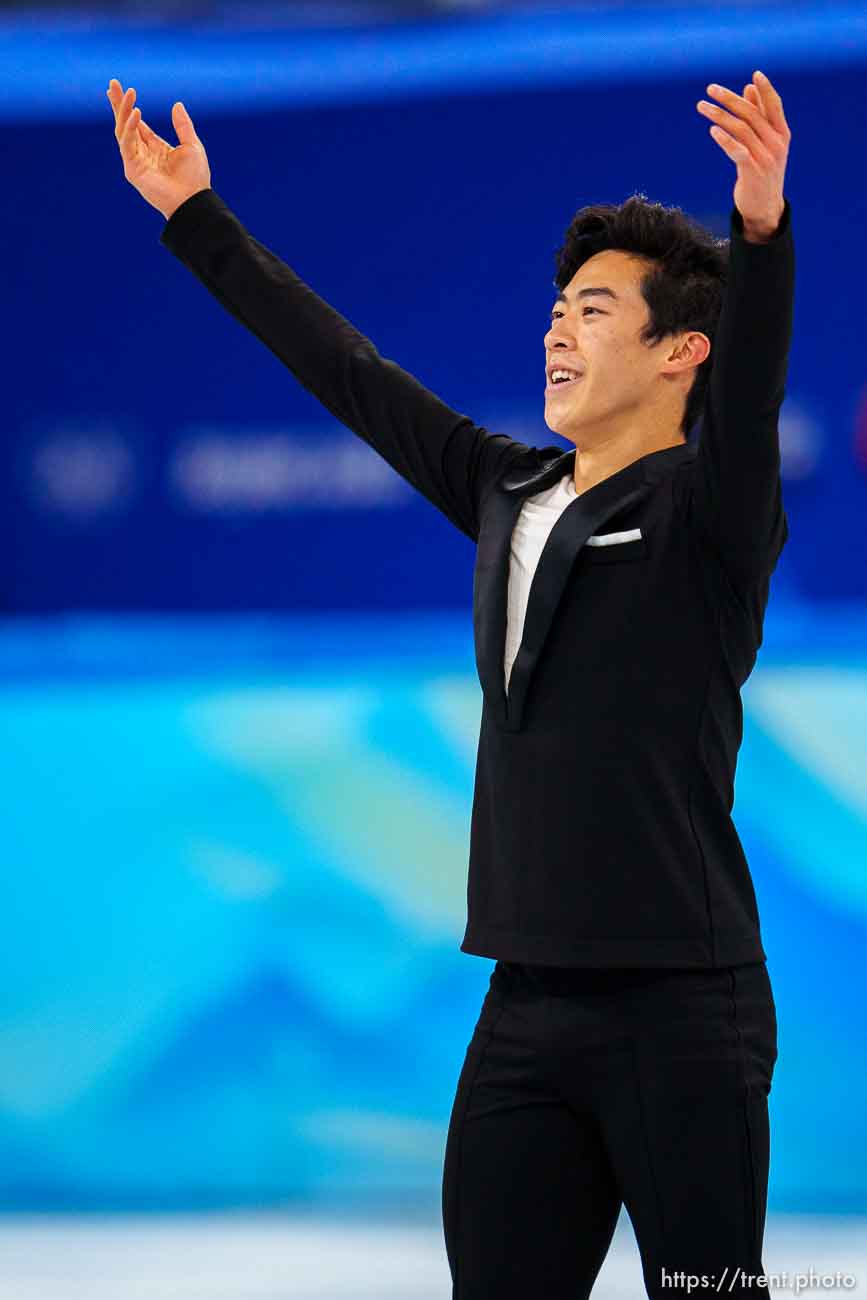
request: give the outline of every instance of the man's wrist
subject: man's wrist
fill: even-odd
[[[159,209],[161,212],[166,222],[170,221],[180,207],[196,194],[210,188],[210,186],[201,186],[198,190],[193,191],[186,195],[178,201],[175,201],[164,209]]]
[[[765,227],[753,227],[745,224],[744,227],[743,237],[746,242],[763,244],[771,241],[777,228],[775,227],[771,228]]]
[[[766,222],[743,222],[743,237],[747,242],[756,243],[767,243],[775,237],[785,211],[785,202],[783,202],[776,219]]]

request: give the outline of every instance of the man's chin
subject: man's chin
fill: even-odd
[[[550,406],[546,403],[544,414],[544,421],[549,429],[560,436],[574,441],[574,425],[570,420],[568,414],[562,412],[554,413],[550,410]]]

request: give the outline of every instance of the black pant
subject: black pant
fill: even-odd
[[[448,1131],[442,1185],[443,1226],[455,1300],[581,1300],[590,1295],[624,1203],[637,1239],[648,1297],[675,1300],[690,1293],[682,1273],[714,1280],[693,1285],[691,1294],[711,1294],[722,1276],[721,1294],[754,1298],[762,1289],[741,1281],[742,1274],[761,1275],[769,1160],[768,1096],[777,1053],[775,1004],[764,962],[712,970],[584,970],[497,962],[461,1070]]]

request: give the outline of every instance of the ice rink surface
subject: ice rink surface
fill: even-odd
[[[0,1296],[14,1300],[375,1300],[451,1300],[451,1287],[441,1228],[438,1222],[411,1223],[328,1219],[271,1212],[157,1216],[7,1216],[0,1219]],[[867,1220],[771,1215],[765,1237],[764,1262],[768,1276],[788,1274],[787,1285],[756,1289],[756,1295],[796,1295],[794,1274],[814,1275],[812,1283],[801,1282],[800,1295],[867,1295]],[[628,1217],[622,1212],[612,1245],[593,1292],[594,1300],[635,1300],[644,1295],[637,1247]],[[829,1287],[827,1274],[849,1275],[846,1280]]]

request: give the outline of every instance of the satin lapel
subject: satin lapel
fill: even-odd
[[[523,504],[523,497],[518,494],[495,491],[487,509],[477,548],[473,582],[473,612],[475,653],[479,678],[489,708],[502,726],[506,720],[506,699],[504,685],[504,659],[507,616],[507,598],[511,536]]]
[[[507,617],[507,596],[512,532],[526,498],[552,485],[567,472],[574,472],[575,451],[571,451],[553,459],[541,470],[530,471],[526,466],[507,475],[493,492],[486,508],[477,547],[473,584],[474,643],[478,675],[489,708],[501,724],[505,725],[507,713],[503,666]]]

